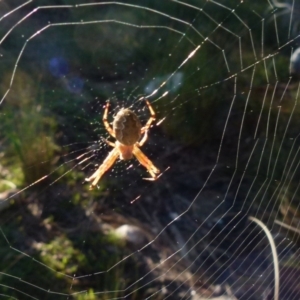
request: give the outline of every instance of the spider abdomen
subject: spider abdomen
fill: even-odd
[[[124,145],[133,145],[140,139],[141,135],[141,130],[142,126],[137,116],[134,112],[129,109],[121,109],[116,115],[113,122],[113,130],[115,134],[116,139],[121,143]]]

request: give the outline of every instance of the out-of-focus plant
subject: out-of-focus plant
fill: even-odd
[[[296,198],[291,200],[286,197],[281,200],[280,207],[280,211],[282,215],[282,219],[279,224],[288,229],[290,234],[291,239],[297,244],[300,245],[299,235],[299,230],[298,228],[300,221],[299,200]],[[298,266],[300,269],[300,264]]]
[[[17,247],[21,247],[20,235],[26,235],[31,242],[24,245],[23,252],[32,254],[30,259],[27,255],[23,255],[18,251],[8,251],[9,247],[6,243],[0,243],[0,255],[9,259],[10,265],[4,260],[0,261],[0,268],[4,273],[0,275],[0,279],[3,284],[0,288],[1,293],[10,293],[11,298],[20,296],[18,290],[7,289],[7,286],[22,286],[22,291],[32,295],[32,285],[24,285],[14,278],[6,275],[13,273],[23,280],[28,281],[39,287],[51,287],[51,291],[59,290],[65,293],[74,293],[70,298],[78,300],[109,299],[125,296],[124,288],[141,277],[140,266],[138,260],[130,260],[127,265],[121,264],[113,268],[104,275],[93,276],[90,280],[84,281],[73,279],[72,275],[80,276],[84,274],[90,274],[95,270],[108,270],[123,258],[126,253],[123,242],[113,232],[105,234],[98,232],[88,235],[85,231],[81,232],[70,230],[66,231],[63,227],[58,226],[53,217],[47,218],[38,226],[38,230],[33,230],[34,218],[29,219],[26,211],[21,212],[18,217],[8,223],[7,220],[16,207],[11,207],[2,214],[1,228],[9,240]],[[131,299],[141,299],[146,290],[140,289],[134,284]],[[47,299],[45,291],[37,290],[38,299]],[[102,294],[95,294],[95,291],[112,291]],[[43,230],[53,228],[55,232]],[[24,218],[29,221],[24,226]],[[87,291],[82,293],[76,291]],[[43,264],[47,265],[46,270]],[[41,240],[41,231],[43,236]],[[33,272],[36,276],[32,276]]]
[[[3,140],[5,156],[10,162],[10,165],[16,165],[17,158],[21,164],[21,168],[23,175],[23,184],[27,185],[32,183],[51,172],[53,164],[56,158],[55,153],[60,149],[55,143],[56,121],[43,110],[43,94],[39,92],[38,83],[35,84],[28,74],[23,72],[18,72],[15,77],[14,83],[2,106],[1,123],[1,136]],[[4,79],[4,83],[1,87],[2,92],[7,86]]]

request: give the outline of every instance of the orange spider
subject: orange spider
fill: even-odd
[[[149,158],[139,149],[146,141],[148,137],[148,131],[152,123],[155,119],[155,113],[149,102],[145,99],[147,105],[151,114],[149,119],[144,127],[142,127],[141,123],[137,116],[134,112],[127,108],[126,109],[122,108],[116,115],[113,121],[113,127],[110,126],[107,119],[109,106],[109,102],[106,103],[103,118],[103,122],[106,129],[109,133],[112,136],[116,139],[115,143],[106,140],[107,143],[114,148],[108,155],[100,166],[90,177],[85,179],[88,182],[92,181],[90,186],[90,190],[95,187],[102,176],[113,164],[118,157],[122,160],[128,160],[135,156],[142,165],[147,169],[151,176],[151,178],[143,178],[147,180],[155,180],[159,177],[156,175],[160,173],[159,169],[155,167]],[[143,133],[144,135],[140,141],[138,141]]]

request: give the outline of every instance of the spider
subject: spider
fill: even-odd
[[[147,169],[151,176],[151,178],[143,178],[147,180],[156,180],[160,171],[159,169],[155,167],[149,158],[139,149],[146,141],[148,137],[148,131],[153,121],[156,119],[154,110],[148,101],[145,99],[147,105],[150,112],[150,117],[146,124],[142,128],[142,125],[136,114],[131,110],[127,108],[123,108],[118,112],[114,118],[112,128],[107,120],[110,103],[108,101],[106,104],[103,116],[103,122],[106,129],[110,135],[116,139],[115,143],[105,140],[107,144],[113,147],[113,149],[100,166],[90,177],[85,179],[88,182],[93,181],[89,187],[91,191],[97,184],[102,176],[114,163],[116,159],[127,160],[131,159],[134,155],[140,163],[142,165]],[[140,141],[142,133],[144,135]]]

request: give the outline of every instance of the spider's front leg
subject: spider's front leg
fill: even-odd
[[[145,101],[147,105],[150,112],[150,117],[145,126],[141,129],[141,133],[143,133],[147,131],[148,131],[148,130],[153,122],[156,120],[156,115],[154,110],[151,105],[147,99],[145,99]]]
[[[119,152],[117,148],[114,148],[108,155],[101,165],[100,166],[90,177],[84,180],[89,182],[93,180],[89,188],[91,191],[95,187],[101,178],[104,173],[110,168],[118,157],[119,156]]]
[[[109,133],[111,136],[115,137],[115,133],[114,132],[108,121],[108,111],[110,104],[111,103],[107,102],[105,108],[103,116],[103,122],[106,129]]]

